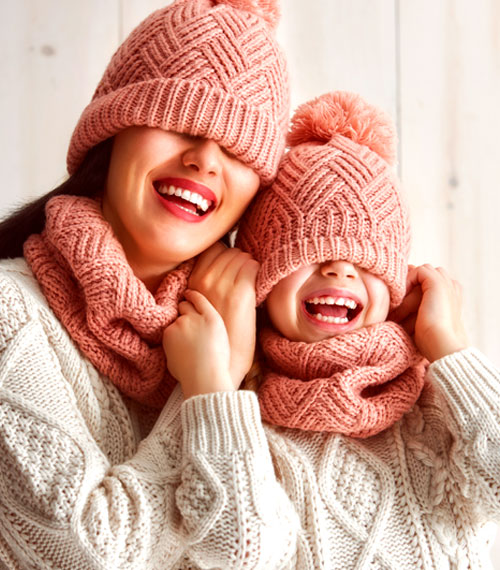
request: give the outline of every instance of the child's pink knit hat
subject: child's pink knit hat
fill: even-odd
[[[262,264],[257,279],[257,303],[261,303],[279,281],[303,266],[330,260],[346,260],[382,278],[389,288],[392,306],[398,305],[404,297],[410,241],[410,229],[408,215],[398,188],[398,181],[391,167],[395,159],[396,133],[390,118],[357,95],[344,92],[334,92],[322,96],[299,107],[293,118],[289,141],[291,148],[281,163],[276,180],[269,190],[258,195],[242,219],[235,244],[251,254]]]
[[[153,13],[136,28],[114,54],[98,86],[91,102],[84,111],[70,141],[67,159],[68,171],[74,173],[91,147],[130,126],[149,126],[213,139],[258,173],[263,184],[269,184],[275,175],[285,144],[289,107],[289,88],[286,62],[274,36],[278,17],[278,0],[175,0],[172,4]]]

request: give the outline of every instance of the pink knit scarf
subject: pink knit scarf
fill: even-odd
[[[286,339],[272,329],[264,329],[260,335],[260,343],[265,359],[264,377],[258,393],[263,419],[271,424],[305,430],[333,432],[361,438],[372,436],[389,427],[409,411],[418,398],[424,383],[425,361],[417,352],[411,340],[400,326],[391,322],[385,322],[315,343],[294,342]]]
[[[70,196],[57,196],[48,202],[46,208],[46,227],[40,235],[32,235],[25,243],[24,254],[52,309],[81,350],[101,373],[107,376],[127,396],[143,404],[158,409],[163,406],[175,385],[175,380],[168,372],[162,344],[163,329],[176,318],[178,303],[186,287],[193,262],[188,260],[165,277],[154,296],[134,274],[119,243],[110,226],[103,217],[100,205],[93,199]]]

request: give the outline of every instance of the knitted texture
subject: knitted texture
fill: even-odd
[[[314,343],[290,341],[271,329],[264,329],[260,335],[260,345],[265,358],[263,381],[258,392],[263,419],[275,425],[314,431],[333,432],[355,437],[367,437],[377,434],[393,424],[412,408],[421,392],[424,383],[425,367],[423,359],[418,354],[411,340],[398,324],[385,322]]]
[[[194,570],[200,568],[249,568],[299,570],[421,569],[464,568],[487,570],[481,559],[489,555],[479,528],[487,520],[500,517],[500,372],[473,348],[449,356],[429,366],[426,386],[435,385],[434,391],[424,390],[414,409],[392,427],[374,437],[356,440],[340,435],[262,425],[257,398],[250,391],[220,392],[184,400],[178,385],[161,414],[144,414],[144,407],[130,401],[83,356],[52,311],[24,259],[0,261],[0,567],[69,570]]]
[[[263,184],[268,184],[274,176],[285,145],[285,138],[288,125],[289,97],[288,73],[285,60],[275,38],[275,27],[278,17],[278,0],[177,0],[170,5],[153,13],[135,29],[114,54],[96,90],[91,103],[86,107],[72,136],[67,157],[68,171],[73,174],[90,148],[107,138],[130,126],[148,126],[213,139],[258,173]]]
[[[122,247],[114,236],[111,226],[104,220],[99,204],[92,199],[70,196],[57,196],[48,202],[46,208],[46,226],[41,235],[33,235],[26,242],[24,248],[25,256],[51,307],[82,351],[100,372],[106,375],[125,395],[154,408],[162,408],[177,381],[168,373],[162,342],[162,334],[165,327],[176,319],[178,303],[184,292],[193,261],[186,262],[166,276],[154,296],[134,274],[127,261]]]
[[[257,280],[257,304],[261,303],[276,283],[302,266],[333,260],[349,261],[383,279],[389,288],[392,307],[398,305],[404,297],[410,241],[409,219],[398,188],[398,182],[389,163],[393,161],[396,136],[394,127],[389,118],[354,94],[336,92],[325,95],[299,108],[293,118],[289,140],[293,146],[282,161],[276,180],[270,189],[256,197],[241,222],[236,245],[251,254],[261,265]]]

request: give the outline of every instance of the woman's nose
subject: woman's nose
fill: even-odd
[[[193,140],[189,148],[184,152],[182,157],[184,165],[196,172],[207,175],[213,176],[221,174],[222,166],[223,152],[219,145],[214,140],[198,138]]]
[[[328,261],[323,263],[320,268],[321,274],[326,277],[336,277],[340,279],[356,279],[359,275],[355,265],[347,261],[339,260],[335,260],[333,261]]]

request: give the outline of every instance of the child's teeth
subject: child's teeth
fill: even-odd
[[[357,303],[353,300],[344,298],[334,298],[329,296],[327,297],[323,297],[319,298],[317,297],[309,299],[305,302],[312,304],[325,304],[330,305],[345,306],[350,309],[354,309],[357,307]]]
[[[348,322],[348,318],[346,317],[338,317],[326,316],[319,313],[316,313],[314,316],[317,320],[331,324],[344,324]]]

